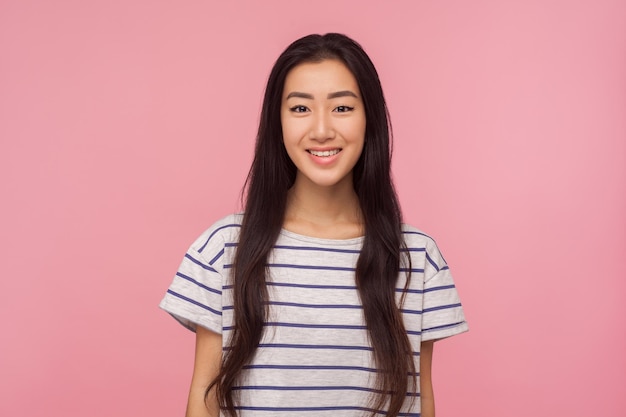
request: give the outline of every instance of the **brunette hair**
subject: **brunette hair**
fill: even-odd
[[[279,56],[270,73],[263,102],[253,162],[246,181],[245,210],[233,267],[234,327],[219,373],[207,390],[215,388],[220,407],[230,416],[236,416],[237,399],[234,390],[244,367],[250,363],[261,339],[267,314],[267,260],[282,228],[288,191],[294,183],[297,170],[283,146],[280,113],[284,84],[287,74],[298,64],[334,59],[346,65],[357,81],[366,112],[366,131],[363,151],[353,170],[353,181],[365,225],[365,236],[356,268],[356,281],[377,369],[376,392],[372,398],[372,415],[384,408],[388,416],[397,416],[408,397],[414,399],[417,391],[416,372],[412,350],[396,298],[396,286],[403,259],[410,265],[401,233],[401,212],[391,177],[391,128],[382,88],[374,65],[359,44],[342,34],[329,33],[324,35],[309,35],[295,41]]]

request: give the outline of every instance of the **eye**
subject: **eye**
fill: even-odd
[[[301,105],[297,105],[290,108],[290,111],[297,113],[303,113],[308,111],[308,108],[305,106]]]
[[[333,111],[340,113],[349,112],[355,109],[353,108],[355,107],[345,106],[337,106]]]

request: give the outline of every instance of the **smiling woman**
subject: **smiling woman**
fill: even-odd
[[[337,60],[324,60],[319,62],[301,64],[290,71],[285,81],[281,114],[282,131],[285,148],[291,160],[297,168],[294,191],[306,194],[317,194],[330,192],[326,187],[340,188],[347,185],[352,195],[352,169],[360,157],[363,147],[366,123],[365,111],[356,79],[344,64]]]
[[[277,60],[268,79],[253,162],[248,178],[245,212],[223,218],[202,234],[191,246],[160,306],[196,333],[196,356],[186,416],[290,416],[302,413],[318,416],[352,416],[373,415],[434,417],[434,402],[430,373],[434,341],[466,331],[468,326],[448,267],[432,238],[403,222],[390,173],[390,132],[385,101],[376,70],[360,45],[342,34],[310,35],[292,43]]]

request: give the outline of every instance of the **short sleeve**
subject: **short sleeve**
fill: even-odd
[[[220,258],[224,252],[224,241],[218,233],[207,231],[194,242],[187,252],[166,293],[159,306],[171,315],[184,326],[193,331],[200,325],[214,332],[222,333],[222,294],[223,284],[222,265]]]
[[[469,330],[466,321],[460,298],[449,268],[435,244],[426,249],[426,265],[424,279],[422,318],[422,341],[434,340],[449,337]]]

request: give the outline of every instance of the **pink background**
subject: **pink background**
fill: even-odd
[[[435,236],[453,269],[472,331],[436,345],[435,379],[439,416],[617,417],[626,415],[626,114],[626,4],[622,1],[405,1],[228,2],[222,1],[13,1],[0,2],[0,193],[1,197],[0,415],[117,416],[182,416],[192,364],[194,337],[156,307],[189,244],[204,228],[223,215],[239,209],[238,194],[249,165],[264,83],[274,59],[289,42],[311,32],[341,31],[361,41],[379,69],[393,119],[396,139],[394,169],[406,220]]]

